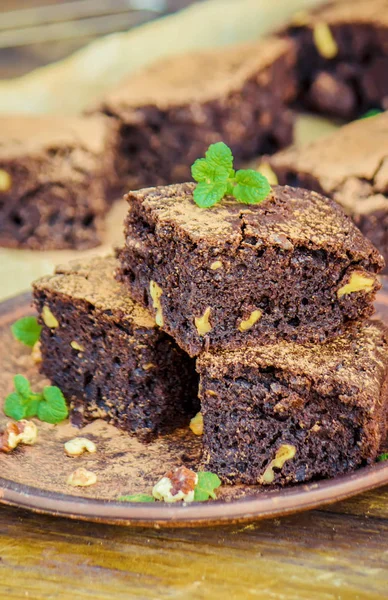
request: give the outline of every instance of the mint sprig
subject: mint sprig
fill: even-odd
[[[197,183],[193,196],[196,204],[202,208],[208,208],[214,206],[227,194],[232,196],[238,201],[247,204],[256,204],[262,202],[270,193],[271,187],[266,177],[257,171],[250,169],[235,171],[233,167],[233,156],[229,147],[221,141],[209,146],[204,158],[197,159],[192,166],[191,171],[193,178]]]
[[[388,452],[382,454],[377,457],[377,461],[384,461],[388,460]]]
[[[39,339],[42,330],[42,326],[38,324],[37,318],[33,316],[28,316],[20,319],[11,325],[11,330],[13,335],[15,339],[28,346],[32,348]]]
[[[210,499],[208,498],[216,499],[216,495],[214,490],[221,486],[221,481],[217,475],[211,472],[198,472],[198,481],[195,488],[194,495],[194,501],[206,501]]]
[[[126,495],[120,496],[116,499],[121,502],[125,502],[146,503],[151,503],[156,501],[154,497],[151,495],[139,493],[140,494]]]
[[[42,421],[54,424],[59,423],[68,417],[68,411],[66,401],[60,389],[55,386],[45,386],[42,393],[36,393],[32,392],[29,381],[23,376],[19,374],[14,377],[15,391],[11,393],[6,397],[4,405],[4,413],[9,417],[18,421],[22,419],[37,417]]]

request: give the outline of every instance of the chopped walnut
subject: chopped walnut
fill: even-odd
[[[212,327],[210,323],[210,318],[211,308],[207,307],[202,316],[194,318],[195,326],[199,335],[199,336],[203,336],[210,332],[212,329]]]
[[[22,420],[15,423],[9,422],[6,426],[5,430],[0,434],[0,451],[8,453],[15,449],[19,444],[32,445],[36,443],[38,432],[36,425],[32,421]]]
[[[240,332],[244,332],[248,330],[260,319],[262,315],[262,311],[259,309],[251,312],[250,316],[245,320],[242,320],[239,325],[238,328]]]
[[[35,364],[39,364],[42,362],[41,343],[40,341],[37,341],[34,345],[32,349],[31,355],[32,359]]]
[[[194,500],[194,495],[195,487],[198,481],[198,475],[193,471],[183,466],[182,466],[172,471],[169,472],[153,487],[152,494],[157,500],[163,500],[168,503],[172,503],[180,501],[191,502]]]
[[[269,464],[260,480],[260,483],[265,484],[269,484],[273,482],[275,478],[274,468],[281,469],[284,465],[287,460],[291,460],[296,454],[296,447],[292,445],[288,444],[282,444],[276,452],[275,457]]]
[[[8,172],[3,169],[0,169],[0,192],[5,192],[9,191],[12,186],[12,180],[11,176]]]
[[[97,482],[97,475],[94,473],[82,467],[77,469],[72,473],[70,475],[67,480],[67,485],[74,487],[85,487],[93,485]]]
[[[44,305],[42,311],[42,319],[46,326],[50,328],[55,328],[59,327],[59,323],[58,321],[51,311],[47,305]]]
[[[374,277],[367,276],[366,274],[361,271],[353,271],[350,276],[348,283],[342,286],[337,292],[337,297],[340,298],[345,295],[355,292],[361,291],[366,292],[372,291],[375,285],[375,281]]]
[[[80,352],[84,352],[84,347],[76,341],[75,340],[70,342],[70,346],[75,350],[79,351]]]
[[[97,450],[95,443],[87,438],[77,437],[65,443],[64,447],[66,455],[70,457],[74,457],[79,456],[86,452],[91,453],[95,453]]]
[[[201,412],[198,412],[191,420],[189,426],[192,432],[196,435],[202,435],[203,433],[203,416]]]
[[[327,59],[333,59],[338,53],[338,46],[328,24],[324,22],[320,22],[315,25],[313,32],[313,38],[315,46],[319,54],[323,57]]]
[[[150,294],[152,301],[153,306],[156,311],[155,317],[155,321],[158,326],[162,327],[164,323],[164,319],[162,309],[161,301],[160,299],[163,293],[162,289],[155,281],[151,280],[150,283]]]

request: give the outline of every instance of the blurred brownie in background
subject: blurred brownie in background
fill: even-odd
[[[293,118],[286,105],[296,96],[294,44],[285,40],[270,38],[263,41],[214,50],[196,52],[163,60],[125,81],[105,98],[98,108],[91,109],[112,118],[111,147],[115,155],[116,192],[148,186],[182,182],[191,180],[190,167],[194,160],[203,154],[211,143],[222,140],[231,147],[237,167],[257,154],[271,153],[292,143]]]
[[[37,250],[70,248],[83,249],[100,244],[103,227],[103,217],[108,207],[105,197],[104,186],[105,175],[110,173],[112,161],[109,152],[105,150],[106,123],[103,118],[74,118],[65,117],[8,115],[0,117],[0,246],[16,248],[28,248]]]
[[[341,204],[344,209],[352,218],[355,223],[380,251],[388,265],[388,112],[380,115],[356,121],[323,138],[305,146],[290,148],[265,159],[261,164],[269,163],[280,184],[286,184],[309,189],[328,195]]]
[[[298,43],[298,66],[300,99],[307,108],[315,110],[324,114],[351,120],[372,108],[388,108],[388,0],[343,0],[339,2],[333,2],[309,13],[303,11],[296,14],[286,34]]]

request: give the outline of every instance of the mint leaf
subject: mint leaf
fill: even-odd
[[[388,452],[386,453],[384,453],[377,457],[377,461],[384,461],[388,460]]]
[[[369,110],[359,118],[362,119],[373,117],[378,115],[384,112],[382,109],[375,108]]]
[[[68,411],[66,401],[60,389],[55,386],[46,386],[43,390],[43,397],[38,407],[37,415],[40,420],[53,424],[59,423],[68,417]]]
[[[246,170],[240,170],[236,172],[236,184],[233,189],[233,194],[236,199],[245,204],[256,204],[262,202],[269,194],[271,190],[271,186],[265,176],[254,170],[248,169]]]
[[[16,340],[17,340],[28,346],[33,347],[34,345],[39,339],[42,328],[43,327],[37,323],[37,318],[32,316],[27,316],[29,317],[24,317],[15,322],[11,327],[12,333]]]
[[[28,407],[23,398],[16,392],[12,392],[7,396],[5,400],[3,409],[6,416],[18,421],[27,417],[28,413]]]
[[[216,169],[221,168],[225,169],[229,173],[233,168],[233,156],[231,150],[224,142],[218,142],[210,145],[206,153],[205,152],[206,161],[210,166]]]
[[[21,374],[17,374],[14,378],[14,384],[15,388],[18,393],[23,399],[28,400],[31,394],[31,389],[29,381],[23,376]]]
[[[148,503],[155,502],[155,498],[153,496],[146,494],[134,494],[132,495],[128,495],[120,496],[116,499],[121,502],[137,502]]]
[[[205,501],[209,499],[209,498],[216,499],[216,495],[214,491],[216,489],[221,485],[221,481],[217,475],[213,473],[209,472],[197,472],[198,480],[197,484],[195,488],[194,497],[194,501]]]
[[[213,206],[221,200],[224,196],[227,190],[227,182],[221,182],[215,181],[210,183],[202,182],[198,183],[194,190],[193,197],[195,202],[199,207],[204,208],[208,208]]]
[[[30,397],[29,398],[27,403],[26,401],[26,413],[24,418],[28,418],[26,419],[32,418],[37,416],[38,412],[38,408],[43,398],[42,394],[37,394],[31,393]]]

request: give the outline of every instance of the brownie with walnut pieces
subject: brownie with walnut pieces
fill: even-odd
[[[275,173],[280,184],[289,184],[323,193],[337,201],[352,218],[364,235],[372,241],[388,263],[388,112],[377,116],[356,121],[323,138],[305,146],[293,147],[265,159]]]
[[[332,2],[309,13],[298,12],[287,31],[287,37],[292,39],[297,43],[298,51],[297,67],[299,80],[300,100],[309,108],[325,114],[351,120],[372,108],[388,108],[388,0],[342,0],[338,2]]]
[[[152,311],[158,324],[192,357],[207,349],[235,349],[258,343],[284,339],[299,342],[324,342],[342,333],[347,325],[372,315],[375,292],[380,286],[375,275],[385,265],[382,256],[360,232],[335,202],[316,193],[289,187],[274,186],[268,198],[259,205],[243,205],[228,197],[211,209],[198,208],[193,199],[194,184],[189,183],[142,190],[128,194],[129,211],[125,224],[126,245],[119,252],[120,267],[117,274],[118,279],[127,285],[132,297]]]
[[[187,423],[198,409],[197,390],[198,384],[194,361],[179,349],[171,338],[158,328],[150,314],[131,299],[124,287],[114,280],[113,274],[117,264],[113,257],[84,260],[57,268],[55,275],[44,277],[34,283],[34,300],[43,329],[41,335],[42,371],[54,384],[59,386],[66,397],[85,418],[102,418],[146,441],[158,434],[166,433]]]
[[[102,113],[112,118],[110,145],[115,155],[115,171],[120,190],[128,191],[146,186],[183,182],[190,180],[190,167],[194,160],[203,155],[209,144],[222,140],[232,148],[237,166],[261,153],[271,153],[290,144],[292,140],[293,117],[286,104],[296,96],[296,80],[294,71],[295,55],[293,44],[285,40],[270,38],[263,41],[204,51],[199,51],[162,60],[126,80],[110,93],[97,108],[89,109],[94,112]]]
[[[87,118],[15,115],[0,117],[0,245],[15,248],[28,248],[36,250],[73,248],[82,249],[97,246],[100,242],[103,229],[103,218],[108,208],[104,192],[104,178],[111,171],[112,159],[109,151],[105,151],[106,120],[101,118]]]
[[[337,476],[374,461],[386,439],[388,408],[388,329],[379,321],[368,321],[325,345],[303,346],[295,343],[283,342],[233,352],[203,353],[196,362],[200,375],[200,398],[204,423],[203,444],[206,469],[213,471],[225,482],[231,483],[283,485]]]

